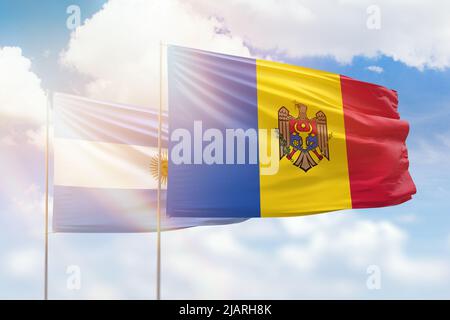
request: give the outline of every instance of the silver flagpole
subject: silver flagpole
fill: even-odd
[[[156,282],[156,300],[161,300],[161,202],[161,166],[162,156],[161,151],[162,117],[162,112],[163,78],[162,80],[163,72],[163,44],[161,40],[160,45],[160,98],[159,105],[158,128],[158,180],[157,203],[157,259]]]
[[[48,220],[49,198],[49,110],[51,101],[51,95],[50,91],[47,91],[47,95],[46,118],[46,137],[45,160],[45,243],[44,280],[44,300],[48,300]]]

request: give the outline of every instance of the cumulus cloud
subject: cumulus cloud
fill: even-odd
[[[428,68],[444,69],[450,67],[450,27],[446,13],[450,10],[450,3],[444,0],[436,1],[431,5],[425,1],[393,1],[383,0],[377,1],[375,6],[371,0],[314,1],[308,0],[299,1],[253,0],[211,1],[205,0],[191,0],[206,15],[211,15],[222,18],[227,29],[234,35],[242,37],[253,46],[262,50],[272,49],[293,57],[312,56],[330,56],[344,63],[350,62],[354,56],[361,55],[372,57],[382,54],[419,69]]]
[[[159,76],[159,41],[249,57],[249,46],[281,61],[284,57],[328,56],[346,64],[359,55],[370,57],[385,55],[419,69],[428,68],[444,69],[450,66],[450,32],[446,14],[450,5],[447,1],[440,1],[438,5],[431,6],[422,1],[397,1],[380,0],[375,7],[371,1],[309,1],[244,0],[216,1],[197,0],[183,1],[109,0],[100,11],[73,32],[69,44],[61,54],[60,60],[62,64],[90,78],[85,88],[85,94],[95,98],[154,107],[158,104]],[[368,28],[368,21],[379,18],[379,28]],[[380,66],[371,66],[367,69],[379,73],[383,71]],[[426,19],[427,23],[421,23],[411,17],[420,17]]]
[[[249,51],[241,38],[220,31],[224,26],[218,19],[200,14],[189,4],[182,1],[110,0],[103,8],[74,32],[66,49],[61,56],[62,64],[89,76],[92,80],[86,85],[86,94],[92,97],[105,100],[154,107],[158,106],[159,93],[160,41],[168,43],[194,47],[244,56],[249,56]]]
[[[32,143],[36,144],[40,143],[37,138],[42,129],[45,120],[46,108],[46,95],[41,86],[41,80],[31,70],[31,61],[22,55],[21,49],[17,47],[0,47],[0,123],[1,127],[0,132],[0,146],[12,146],[25,143]]]
[[[265,298],[269,299],[332,298],[370,298],[374,292],[367,288],[367,267],[377,265],[381,272],[381,279],[383,294],[390,297],[404,297],[405,291],[417,292],[410,297],[421,298],[417,294],[422,288],[440,289],[449,285],[449,259],[408,254],[409,241],[407,233],[392,222],[368,220],[348,213],[285,219],[258,219],[224,227],[209,227],[163,233],[162,237],[163,251],[162,289],[163,297],[169,299],[231,299]],[[52,235],[52,256],[59,259],[53,259],[51,296],[62,298],[154,298],[155,272],[155,235],[85,235],[82,240],[78,236]],[[77,265],[81,268],[82,286],[80,291],[69,291],[66,286],[68,265]]]
[[[31,70],[31,61],[22,55],[21,49],[16,47],[5,47],[0,49],[0,175],[5,182],[0,187],[0,200],[2,208],[0,215],[0,222],[3,227],[0,236],[0,284],[0,294],[6,298],[36,298],[36,287],[41,292],[42,261],[43,215],[43,193],[39,186],[43,171],[43,167],[39,167],[42,157],[41,150],[37,150],[32,144],[42,146],[42,127],[45,121],[46,107],[46,96],[41,86],[41,81]]]
[[[379,74],[384,72],[384,69],[382,67],[373,65],[372,66],[368,66],[366,69],[372,72],[377,73]]]
[[[165,293],[167,298],[320,298],[352,298],[371,297],[366,285],[368,266],[375,265],[381,269],[382,282],[390,287],[390,294],[401,296],[404,289],[445,286],[449,281],[450,263],[449,259],[414,256],[408,253],[408,235],[394,223],[387,221],[375,221],[337,214],[267,221],[254,220],[230,227],[233,231],[222,228],[202,228],[164,234],[164,277]],[[265,235],[259,233],[261,228],[271,231]]]
[[[296,250],[301,253],[308,252],[306,260],[316,262],[312,267],[317,267],[329,257],[333,257],[346,264],[351,270],[361,270],[371,264],[378,264],[383,272],[394,281],[410,285],[428,283],[429,285],[438,284],[444,280],[448,280],[450,261],[432,258],[410,257],[407,253],[407,242],[408,238],[407,233],[390,221],[374,221],[363,219],[351,219],[347,220],[322,216],[305,223],[314,225],[310,233],[304,233],[295,239],[307,240],[307,245],[303,246],[294,245],[289,247],[292,253]],[[286,220],[282,222],[288,230],[304,229],[304,221],[298,220],[291,222]],[[325,223],[320,220],[324,219]]]
[[[21,49],[17,47],[0,47],[0,112],[2,126],[10,119],[18,119],[36,124],[40,124],[44,121],[45,117],[46,95],[42,88],[40,79],[30,70],[31,66],[31,61],[22,55]]]

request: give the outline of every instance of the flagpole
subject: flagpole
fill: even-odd
[[[44,260],[45,258],[44,265],[44,300],[48,300],[48,220],[49,198],[49,113],[50,103],[51,96],[50,91],[47,91],[46,119],[46,136],[45,159],[45,247]]]
[[[160,45],[160,96],[159,105],[158,128],[158,180],[157,203],[157,259],[156,282],[156,300],[161,300],[161,173],[161,163],[162,159],[161,150],[162,145],[161,141],[162,127],[162,108],[163,82],[162,78],[163,70],[163,44],[161,40]]]

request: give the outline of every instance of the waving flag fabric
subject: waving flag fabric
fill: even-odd
[[[409,163],[405,143],[409,129],[408,123],[400,119],[397,109],[398,101],[397,92],[384,87],[359,81],[337,74],[274,62],[231,56],[174,46],[169,46],[168,51],[169,116],[170,139],[169,144],[169,169],[168,214],[174,217],[278,217],[304,215],[344,209],[379,207],[396,205],[409,200],[416,191],[408,170]]]
[[[54,109],[54,132],[53,147],[54,153],[53,228],[54,232],[151,232],[156,230],[156,223],[158,146],[158,113],[147,108],[133,107],[96,101],[89,99],[59,93],[54,95],[53,103]],[[181,218],[168,218],[165,211],[167,172],[167,114],[163,114],[163,124],[162,145],[164,149],[162,168],[162,230],[166,230],[205,225],[225,224],[244,221],[241,219]]]

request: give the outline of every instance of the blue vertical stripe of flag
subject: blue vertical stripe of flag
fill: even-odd
[[[258,129],[256,78],[256,60],[206,52],[174,46],[169,46],[168,52],[169,116],[169,132],[179,129],[187,129],[194,138],[193,123],[201,119],[204,130],[211,128],[219,129],[225,137],[225,129]],[[196,213],[196,216],[209,217],[260,217],[259,164],[226,165],[218,164],[175,164],[169,160],[168,209],[168,214],[173,217],[183,217],[187,211]],[[169,155],[176,143],[169,142]]]

